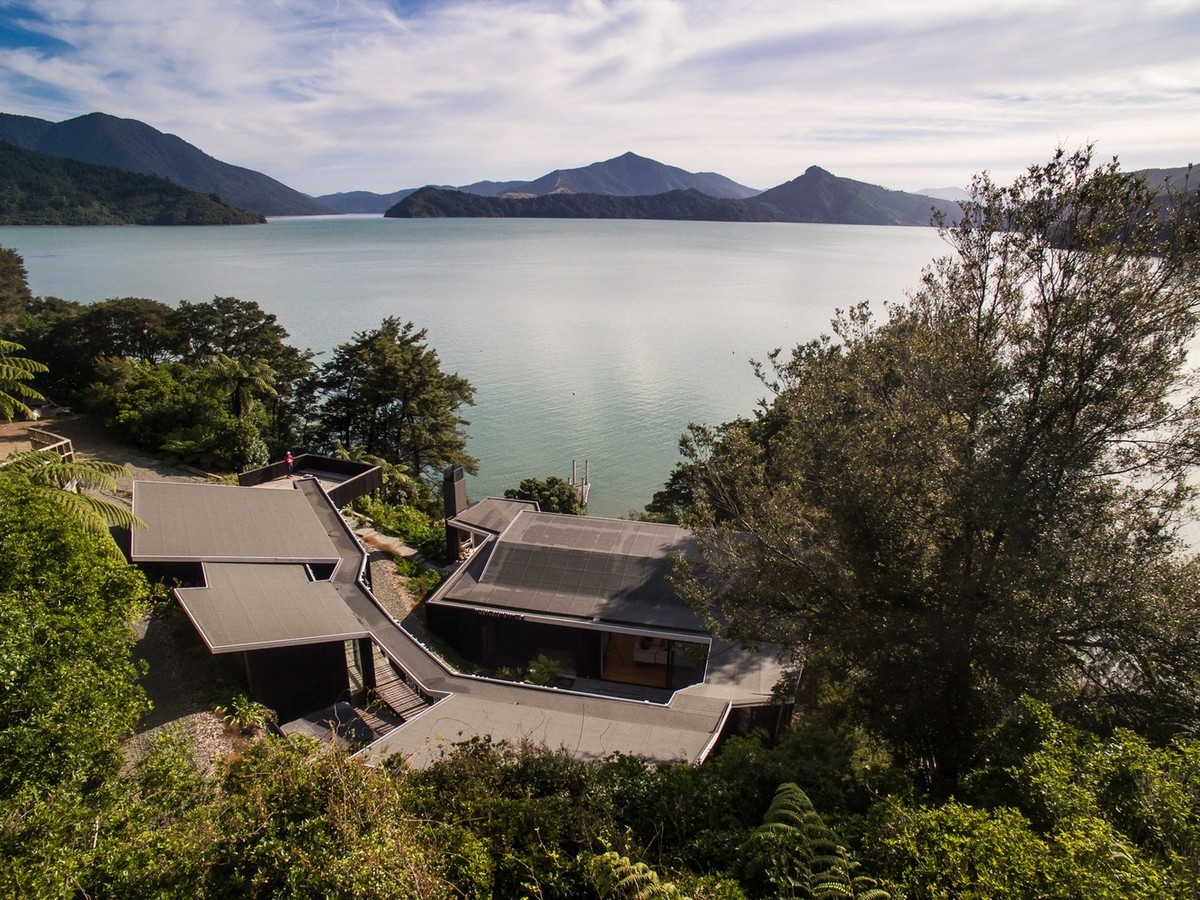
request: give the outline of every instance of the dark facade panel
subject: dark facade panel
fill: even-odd
[[[344,643],[340,642],[250,651],[243,654],[245,672],[250,695],[259,702],[277,711],[283,722],[313,710],[333,705],[348,693],[348,680]]]

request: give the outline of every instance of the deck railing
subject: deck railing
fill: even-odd
[[[74,454],[72,440],[40,428],[30,427],[27,431],[32,449],[38,451],[54,451],[58,452],[63,462],[74,462]]]

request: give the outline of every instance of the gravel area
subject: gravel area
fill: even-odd
[[[238,751],[245,739],[227,729],[213,708],[226,703],[243,690],[226,676],[220,663],[209,653],[180,609],[175,605],[142,617],[134,626],[138,639],[134,649],[134,659],[144,662],[146,669],[140,681],[152,705],[150,712],[138,723],[134,735],[126,743],[126,757],[131,762],[139,758],[156,737],[167,731],[178,733],[187,739],[197,763],[205,773],[211,773],[218,759]]]

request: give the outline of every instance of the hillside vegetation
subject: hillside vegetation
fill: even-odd
[[[624,197],[611,195],[562,193],[527,198],[485,197],[458,191],[427,187],[408,196],[384,214],[389,218],[502,218],[506,217],[734,221],[770,221],[769,216],[750,205],[737,201],[722,200],[705,195],[695,190],[675,191],[649,196]]]
[[[467,192],[428,187],[408,195],[384,214],[389,218],[484,217],[587,218],[691,220],[930,226],[936,213],[953,220],[959,211],[955,204],[920,195],[910,194],[840,177],[814,166],[799,178],[748,199],[717,198],[695,189],[674,190],[649,196],[626,196],[604,193],[572,193],[568,191],[529,197],[483,197]]]
[[[262,223],[264,219],[258,214],[230,206],[218,197],[196,193],[164,179],[45,155],[0,142],[0,225],[206,225]]]
[[[226,163],[212,157],[175,135],[163,133],[140,121],[93,113],[57,123],[30,117],[0,113],[0,139],[26,149],[50,155],[168,179],[188,189],[205,194],[216,194],[232,205],[264,215],[308,215],[329,212],[309,197],[259,172]]]

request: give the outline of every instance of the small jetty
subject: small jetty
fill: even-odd
[[[578,495],[581,505],[586,507],[588,503],[589,491],[589,464],[587,460],[584,461],[583,477],[582,480],[578,480],[577,465],[576,460],[572,460],[571,475],[570,483]]]

